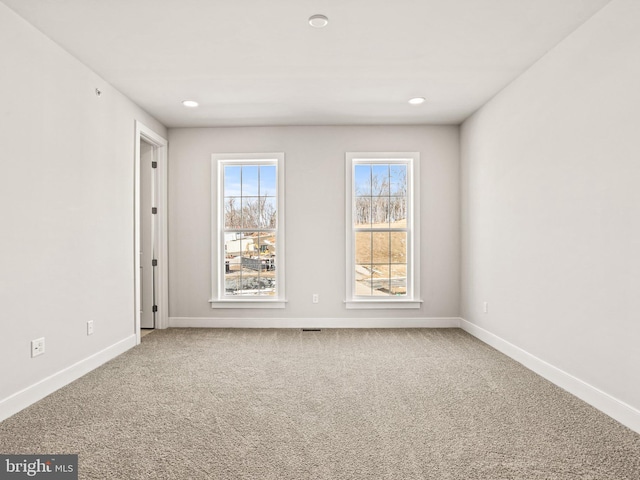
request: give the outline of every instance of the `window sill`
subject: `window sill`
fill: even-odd
[[[271,299],[268,300],[264,299],[248,300],[250,299],[230,299],[228,300],[214,299],[209,300],[212,309],[284,309],[286,306],[287,300]]]
[[[353,299],[344,301],[347,309],[419,309],[423,303],[422,300],[391,300],[383,299],[379,300],[367,299]]]

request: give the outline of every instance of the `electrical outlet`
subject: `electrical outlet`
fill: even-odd
[[[87,335],[92,335],[94,332],[94,326],[93,321],[87,321]]]
[[[489,304],[488,302],[484,302],[483,305],[483,311],[484,313],[488,313],[489,308]]]
[[[31,341],[31,356],[32,358],[40,355],[45,353],[45,339],[43,336],[42,338],[36,339]]]
[[[312,297],[312,302],[315,304],[319,303],[319,294],[313,294]]]

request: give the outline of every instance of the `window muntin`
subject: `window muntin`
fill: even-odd
[[[215,239],[213,247],[214,295],[211,301],[213,307],[232,303],[251,302],[255,306],[262,302],[282,301],[284,294],[283,260],[282,256],[284,235],[283,220],[283,154],[232,154],[226,155],[214,154],[213,165],[217,175],[217,191],[214,195],[214,209],[217,213]]]

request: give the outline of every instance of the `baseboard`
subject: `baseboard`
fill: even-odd
[[[183,317],[169,317],[169,327],[176,328],[186,327],[195,328],[460,328],[460,318],[456,317],[420,318],[263,318],[233,318]]]
[[[84,375],[110,360],[118,356],[136,345],[136,335],[132,335],[76,363],[59,371],[16,393],[4,399],[0,400],[0,421],[8,418],[23,409],[29,406]]]
[[[640,434],[640,411],[591,385],[558,368],[488,331],[464,319],[460,319],[460,327],[475,337],[515,360],[536,373],[601,411],[636,432]]]

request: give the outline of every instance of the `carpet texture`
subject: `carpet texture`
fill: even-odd
[[[427,479],[493,480],[504,479],[584,479],[638,480],[640,476],[640,436],[459,329],[324,330],[320,332],[271,329],[171,329],[148,334],[142,344],[0,424],[0,453],[78,453],[80,479],[254,479],[258,480]]]

